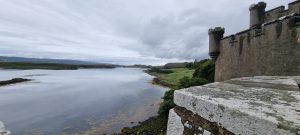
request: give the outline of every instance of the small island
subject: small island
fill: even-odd
[[[21,78],[14,78],[10,80],[0,81],[0,86],[4,86],[14,84],[25,82],[31,81],[31,79]]]

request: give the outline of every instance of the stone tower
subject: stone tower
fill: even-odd
[[[265,12],[266,4],[265,2],[259,2],[258,4],[254,4],[250,6],[249,11],[250,9],[250,28],[260,27],[264,22],[264,16]]]
[[[216,29],[209,29],[209,33],[208,31],[209,37],[209,54],[213,60],[216,60],[219,55],[220,51],[220,48],[221,40],[223,37],[225,31],[224,28],[218,27],[214,28]]]

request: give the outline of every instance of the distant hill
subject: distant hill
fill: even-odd
[[[74,60],[62,59],[48,59],[36,58],[32,58],[16,57],[12,57],[0,56],[0,62],[17,62],[34,63],[43,63],[60,64],[77,65],[93,65],[102,64],[104,63],[100,63],[85,61]]]
[[[185,68],[187,66],[188,62],[183,62],[181,63],[168,63],[163,66],[163,68],[167,69],[174,68]]]

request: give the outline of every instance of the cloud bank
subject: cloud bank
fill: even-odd
[[[231,34],[247,28],[249,24],[249,14],[248,7],[253,3],[257,3],[258,0],[239,1],[235,0],[220,0],[216,1],[200,0],[190,0],[186,1],[180,0],[107,0],[0,0],[0,54],[7,56],[20,56],[24,57],[53,58],[82,59],[103,62],[126,63],[162,63],[170,61],[198,59],[207,58],[208,46],[208,40],[207,31],[209,27],[222,26],[226,28],[226,35]],[[268,8],[273,8],[294,0],[281,1],[267,0]]]

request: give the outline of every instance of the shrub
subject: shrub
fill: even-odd
[[[206,79],[209,83],[214,82],[215,69],[215,65],[213,61],[211,60],[203,60],[199,67],[196,69],[193,75],[193,77],[202,78]]]
[[[164,96],[163,99],[164,100],[160,105],[158,113],[163,116],[168,117],[169,110],[175,107],[175,104],[173,100],[174,95],[174,91],[175,91],[173,88],[172,90],[166,91]]]
[[[169,110],[175,107],[175,104],[173,100],[174,98],[174,93],[176,89],[174,89],[165,92],[163,99],[164,100],[160,105],[158,113],[163,116],[168,117]],[[191,87],[192,86],[198,86],[207,84],[209,82],[205,79],[193,77],[193,78],[186,77],[182,77],[184,78],[180,79],[180,83],[179,88],[176,88],[178,89]]]
[[[191,78],[187,77],[182,77],[184,78],[180,79],[180,83],[179,88],[186,88],[194,86],[198,86],[207,84],[209,82],[205,79],[196,77]]]
[[[191,79],[190,78],[185,76],[186,77],[184,77],[179,80],[179,88],[187,88],[191,85],[190,84]]]

